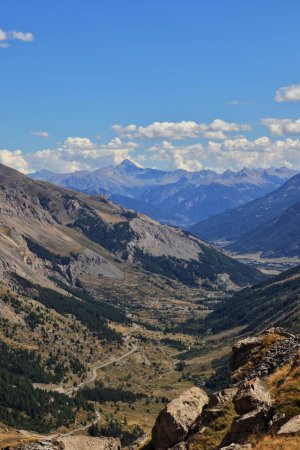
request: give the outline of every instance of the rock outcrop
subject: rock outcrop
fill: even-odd
[[[247,338],[238,342],[233,348],[231,360],[231,380],[232,384],[237,384],[244,380],[249,380],[258,377],[263,379],[272,373],[277,369],[282,366],[293,361],[299,349],[300,343],[299,337],[290,334],[281,328],[276,327],[267,330],[263,336]]]
[[[236,394],[233,398],[233,402],[236,412],[241,415],[248,413],[256,409],[263,407],[267,408],[271,405],[272,401],[270,394],[264,384],[260,378],[256,377],[256,378],[252,380],[246,381],[240,386]]]
[[[204,407],[208,402],[208,396],[202,389],[195,387],[184,392],[176,399],[167,404],[158,416],[152,432],[152,442],[155,449],[162,450],[170,448],[184,440],[190,427],[197,417],[201,414]]]
[[[268,329],[261,337],[251,337],[238,342],[233,348],[231,363],[232,374],[231,379],[231,384],[228,388],[212,394],[208,399],[200,389],[202,402],[193,400],[192,389],[188,391],[165,407],[159,415],[152,433],[152,443],[155,450],[171,448],[175,450],[213,450],[217,449],[228,450],[240,450],[252,448],[251,442],[267,434],[271,439],[273,435],[287,436],[300,435],[300,415],[292,416],[299,406],[298,386],[299,380],[300,352],[300,343],[299,338],[290,334],[279,328]],[[290,397],[287,401],[286,409],[281,410],[285,400],[280,400],[281,407],[277,409],[277,399],[273,397],[274,389],[270,391],[270,378],[274,374],[273,385],[278,390],[287,383],[290,393],[292,385],[296,392],[292,410],[289,405]],[[280,394],[286,397],[286,391]],[[197,414],[197,407],[202,411]],[[199,394],[194,390],[197,399]]]

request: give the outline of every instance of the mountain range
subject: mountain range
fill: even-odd
[[[115,205],[102,196],[89,196],[39,181],[35,181],[1,164],[0,169],[0,207],[1,214],[0,231],[0,270],[4,278],[7,272],[16,272],[34,282],[50,285],[49,277],[53,272],[63,280],[73,284],[78,279],[81,284],[99,277],[122,279],[128,266],[133,265],[191,286],[197,286],[207,283],[216,283],[226,280],[238,285],[252,283],[262,277],[261,273],[235,261],[205,242],[179,229],[162,224],[145,216]]]
[[[209,218],[191,227],[190,231],[194,234],[210,241],[222,240],[231,242],[225,248],[238,253],[246,253],[261,252],[263,256],[271,257],[294,256],[300,257],[300,175],[295,175],[282,186],[273,192],[242,206]]]
[[[286,168],[274,169],[243,169],[237,172],[228,170],[221,174],[215,172],[211,170],[201,170],[197,172],[189,172],[184,170],[166,171],[139,167],[127,159],[120,164],[99,169],[92,172],[82,171],[64,174],[58,174],[45,170],[31,174],[31,178],[43,180],[91,195],[104,194],[114,202],[123,206],[148,215],[161,222],[182,227],[186,227],[212,216],[241,205],[275,190],[296,173]]]

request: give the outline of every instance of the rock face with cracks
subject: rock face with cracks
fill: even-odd
[[[208,402],[208,396],[202,389],[195,387],[184,392],[176,399],[171,402],[162,410],[157,418],[155,425],[152,431],[152,441],[155,449],[163,450],[172,447],[185,438],[190,427],[194,421],[201,413],[204,407]]]
[[[270,394],[261,379],[257,377],[253,380],[248,380],[243,383],[238,390],[236,394],[233,398],[233,402],[236,412],[241,415],[248,413],[258,408],[265,406],[270,406],[272,402]]]

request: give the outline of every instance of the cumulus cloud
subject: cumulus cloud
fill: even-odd
[[[181,169],[192,171],[200,170],[203,166],[202,167],[201,155],[204,155],[205,150],[201,143],[187,146],[176,146],[168,141],[164,141],[158,145],[150,147],[145,154],[138,159],[143,162],[147,161],[163,161],[167,163],[170,170]]]
[[[300,84],[295,84],[287,86],[286,86],[279,88],[276,92],[275,96],[275,100],[278,102],[296,102],[300,101]]]
[[[147,149],[141,160],[151,164],[158,161],[167,163],[170,170],[178,168],[195,171],[201,168],[209,168],[219,171],[223,171],[227,169],[238,170],[245,166],[250,168],[259,167],[265,168],[276,166],[299,167],[300,145],[300,140],[289,139],[273,141],[266,135],[254,140],[249,140],[243,137],[232,139],[228,139],[222,142],[209,141],[207,145],[197,144],[179,146],[167,141],[158,144]]]
[[[118,136],[105,144],[94,143],[89,138],[75,137],[68,137],[61,146],[55,149],[43,149],[28,155],[28,159],[35,170],[47,167],[50,170],[62,172],[70,172],[80,170],[92,170],[102,166],[121,163],[123,160],[128,158],[134,160],[132,154],[139,146],[133,142],[123,142]]]
[[[218,139],[225,139],[226,137],[225,132],[247,131],[251,129],[248,124],[242,124],[226,122],[220,119],[216,119],[209,124],[201,123],[197,123],[193,121],[169,122],[155,122],[145,127],[132,124],[124,127],[121,125],[117,124],[112,127],[113,131],[120,136],[132,139],[144,139],[153,140],[157,139],[180,140],[192,139],[199,137]]]
[[[300,169],[300,139],[287,138],[274,140],[267,136],[263,136],[252,140],[242,136],[236,136],[230,139],[222,140],[209,140],[205,143],[178,143],[165,139],[154,143],[148,147],[140,146],[135,141],[125,141],[118,136],[106,143],[97,143],[88,138],[80,137],[69,137],[60,145],[56,148],[46,148],[30,153],[23,153],[19,150],[12,151],[5,149],[0,151],[0,162],[25,173],[46,168],[55,172],[72,172],[80,170],[95,170],[100,167],[121,163],[125,159],[129,159],[134,162],[149,167],[163,167],[170,170],[181,169],[192,171],[203,169],[213,169],[221,172],[227,169],[238,170],[245,166],[251,168],[260,167],[265,168],[283,166]],[[217,122],[214,125],[216,134],[219,132],[218,128],[221,124]]]
[[[0,29],[0,48],[6,48],[10,46],[9,42],[7,41],[17,40],[25,42],[30,42],[34,41],[34,37],[33,33],[28,32],[14,31],[16,30],[10,31],[6,31],[2,29]]]
[[[32,134],[30,135],[38,137],[47,138],[49,137],[49,133],[46,131],[34,131],[30,133]]]
[[[269,132],[273,135],[299,135],[300,133],[300,119],[295,120],[293,119],[287,119],[265,118],[261,120],[261,123],[268,128]]]
[[[0,149],[0,162],[3,164],[16,169],[17,170],[23,173],[30,173],[32,170],[28,161],[27,160],[25,154],[24,156],[21,150],[19,150],[11,151],[6,149],[2,149],[1,151]]]

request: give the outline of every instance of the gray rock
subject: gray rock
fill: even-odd
[[[163,450],[174,447],[178,443],[184,440],[190,427],[195,420],[201,413],[204,407],[208,402],[208,396],[201,388],[194,387],[182,393],[178,398],[167,404],[158,416],[152,431],[152,443],[155,450]]]
[[[232,349],[231,366],[231,370],[234,371],[238,369],[245,364],[246,364],[253,349],[260,346],[263,338],[261,337],[249,337],[239,341],[234,345]]]
[[[280,435],[289,435],[300,434],[300,415],[296,415],[298,416],[293,417],[280,428],[277,434]]]
[[[215,407],[217,407],[224,404],[233,399],[233,398],[236,394],[238,390],[238,388],[228,388],[212,394],[209,398],[208,408]]]
[[[233,399],[233,402],[236,412],[241,415],[248,413],[253,410],[266,405],[271,405],[272,401],[271,397],[268,391],[260,378],[256,378],[253,380],[245,381],[240,387],[237,392]]]
[[[269,418],[267,413],[263,408],[259,408],[248,413],[234,420],[232,424],[231,428],[229,432],[222,441],[221,446],[227,446],[233,443],[245,444],[251,435],[259,433],[263,433],[267,431],[267,426]]]

